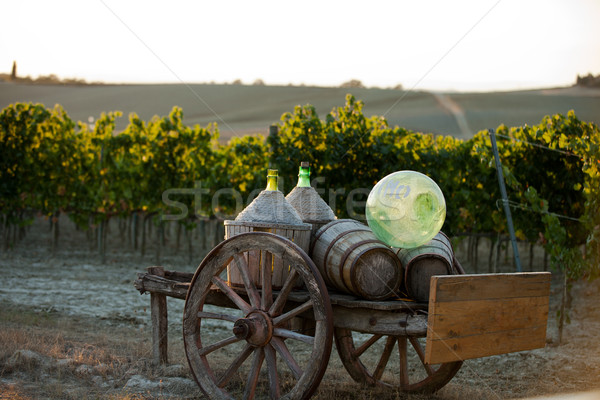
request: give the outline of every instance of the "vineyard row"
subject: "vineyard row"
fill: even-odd
[[[267,167],[277,167],[282,178],[281,190],[287,194],[295,185],[299,161],[310,161],[313,181],[339,217],[364,218],[364,203],[370,190],[379,179],[396,170],[416,170],[429,176],[437,182],[446,197],[447,215],[443,230],[450,235],[468,234],[504,235],[507,229],[504,214],[498,203],[500,196],[489,134],[483,130],[468,140],[415,132],[399,127],[390,127],[382,116],[364,117],[362,103],[349,94],[344,105],[333,110],[322,120],[311,105],[299,106],[284,115],[268,137],[259,135],[234,138],[226,144],[219,143],[217,124],[189,127],[184,124],[182,110],[175,106],[169,115],[144,121],[132,113],[125,131],[115,133],[115,119],[121,117],[120,111],[103,114],[93,125],[73,122],[59,105],[51,110],[40,104],[19,103],[8,106],[0,112],[0,212],[6,233],[11,226],[27,225],[31,211],[55,218],[63,212],[83,229],[100,226],[113,217],[127,218],[136,215],[159,226],[167,220],[176,219],[184,229],[192,229],[201,219],[234,217],[265,185]],[[519,239],[546,246],[552,263],[570,272],[573,277],[597,277],[600,252],[600,131],[595,124],[580,121],[571,110],[567,115],[545,116],[537,126],[497,127],[498,146],[513,212],[514,223]]]

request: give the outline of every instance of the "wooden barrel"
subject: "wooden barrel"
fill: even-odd
[[[228,220],[224,221],[225,231],[225,240],[245,232],[270,232],[287,238],[296,244],[307,253],[309,249],[311,228],[310,224],[295,225],[273,224],[246,222]],[[272,256],[268,255],[270,264],[272,269],[271,276],[272,285],[274,289],[280,289],[283,285],[290,272],[290,265],[283,265],[283,260],[277,256]],[[250,276],[256,287],[260,288],[262,284],[262,278],[260,266],[263,255],[261,249],[245,252],[244,257],[248,265]],[[227,267],[227,277],[229,285],[238,286],[243,286],[243,280],[239,272],[238,268],[230,263]],[[298,280],[298,284],[294,287],[301,287],[302,281]]]
[[[311,245],[312,258],[327,284],[341,291],[371,300],[383,300],[391,297],[398,296],[398,289],[402,282],[403,270],[399,259],[386,244],[377,239],[369,227],[357,221],[349,219],[342,219],[330,222],[317,231]]]
[[[439,232],[431,241],[419,247],[407,249],[394,249],[405,269],[404,276],[405,289],[409,297],[417,301],[424,302],[429,302],[430,282],[430,276],[455,274],[453,266],[453,259],[454,253],[450,240],[443,232]]]
[[[324,226],[333,221],[320,221],[306,220],[305,223],[311,224],[312,228],[311,233],[311,241],[312,241],[318,231]]]

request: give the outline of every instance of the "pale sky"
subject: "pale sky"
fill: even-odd
[[[350,79],[359,79],[367,86],[391,87],[400,84],[407,89],[478,91],[519,89],[571,85],[578,75],[600,74],[600,0],[541,0],[347,1],[208,1],[20,0],[0,2],[0,72],[9,73],[15,59],[19,76],[57,75],[62,78],[80,78],[90,81],[143,83],[174,83],[231,82],[237,79],[249,84],[260,78],[267,84],[297,84],[336,86]]]

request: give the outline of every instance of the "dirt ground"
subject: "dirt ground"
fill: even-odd
[[[203,398],[191,376],[185,358],[181,335],[182,300],[169,299],[169,366],[152,366],[151,327],[148,295],[140,295],[132,285],[137,273],[158,262],[150,244],[145,257],[129,243],[127,231],[122,237],[115,221],[109,230],[106,262],[101,264],[93,236],[74,229],[73,224],[64,217],[60,222],[61,232],[58,249],[53,253],[49,221],[38,217],[23,239],[7,248],[2,247],[0,261],[0,399],[68,399],[99,398],[120,399]],[[555,314],[560,300],[561,276],[553,274],[550,316],[547,333],[547,346],[542,349],[466,361],[454,379],[436,394],[429,396],[407,396],[392,390],[384,391],[364,388],[353,382],[344,369],[334,347],[326,374],[314,399],[376,399],[510,399],[600,389],[600,282],[577,282],[572,289],[573,300],[569,324],[564,328],[563,341],[559,346]],[[168,230],[167,241],[159,260],[166,269],[193,272],[206,249],[196,249],[189,263],[189,252],[174,248],[174,230]],[[541,258],[534,263],[534,269],[541,269]],[[461,258],[462,245],[457,247],[457,256]],[[487,260],[483,246],[480,260]],[[480,265],[479,271],[487,271],[487,266]],[[466,262],[467,273],[473,267]],[[193,235],[194,244],[200,240]]]

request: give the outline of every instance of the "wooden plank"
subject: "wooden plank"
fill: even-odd
[[[531,327],[520,330],[514,330],[503,332],[492,332],[480,335],[440,340],[427,341],[425,362],[428,364],[436,364],[483,357],[520,351],[537,349],[545,346],[546,325],[531,328]]]
[[[504,331],[524,328],[522,327],[545,325],[548,317],[548,297],[524,298],[514,298],[495,300],[475,300],[437,303],[434,311],[437,325],[436,331],[431,333],[438,339],[442,339],[488,333],[491,328],[497,331]]]
[[[173,271],[165,270],[164,273],[164,277],[167,279],[172,280],[183,283],[187,283],[191,282],[192,278],[193,278],[194,274],[193,272],[189,272]]]
[[[252,250],[247,253],[247,264],[250,277],[251,281],[253,282],[255,286],[260,288],[261,284],[260,277],[260,250]]]
[[[431,290],[429,302],[429,314],[425,360],[426,364],[435,364],[533,349],[545,346],[545,339],[549,305],[550,273],[532,273],[436,276],[431,278]]]
[[[243,285],[243,281],[238,268],[235,266],[233,260],[227,267],[227,281],[233,285]],[[225,229],[226,230],[225,235],[226,239],[233,237],[246,232],[250,231],[250,228],[242,226],[236,225],[227,225]],[[243,257],[245,258],[246,262],[248,262],[248,254],[244,253]]]
[[[152,331],[153,363],[157,365],[164,364],[168,364],[168,317],[166,295],[155,293],[151,293],[151,311]],[[164,276],[164,271],[162,267],[148,267],[148,273],[158,276]]]
[[[437,282],[435,287],[431,282],[431,291],[436,290],[440,292],[435,295],[436,301],[440,302],[445,301],[457,301],[487,299],[494,299],[516,297],[528,297],[547,296],[549,288],[551,276],[551,272],[525,272],[527,273],[485,274],[441,276],[433,277]],[[515,290],[517,284],[519,290]]]
[[[271,277],[272,275],[272,287],[280,289],[284,285],[285,279],[289,274],[283,274],[284,268],[283,260],[280,256],[272,255],[272,272]]]
[[[333,318],[334,326],[340,328],[345,328],[364,333],[399,336],[424,337],[427,331],[427,315],[412,315],[408,313],[402,312],[383,311],[366,309],[349,309],[337,306],[333,306]]]
[[[260,274],[262,282],[261,285],[261,309],[269,309],[273,301],[272,280],[272,254],[266,251],[261,251],[261,261]]]
[[[146,292],[163,294],[172,297],[183,299],[185,299],[189,287],[189,283],[184,283],[165,279],[154,274],[142,273],[138,273],[138,279],[134,282],[134,286],[142,293]]]
[[[154,292],[181,299],[185,299],[193,273],[182,275],[176,279],[163,278],[152,274],[144,273],[138,273],[138,279],[134,282],[134,286],[141,292]],[[405,310],[410,311],[423,310],[427,310],[428,305],[427,303],[399,300],[373,301],[362,299],[352,295],[330,291],[329,294],[332,305],[338,305],[347,308],[360,308],[378,310]],[[309,297],[307,291],[299,291],[291,293],[289,298],[300,303],[306,301]],[[172,271],[165,271],[165,277],[171,276]],[[273,292],[277,295],[277,290]]]
[[[347,308],[360,308],[378,310],[404,310],[408,311],[427,310],[427,303],[398,300],[374,301],[365,300],[351,295],[334,292],[329,293],[332,305],[338,305]],[[185,299],[189,286],[189,282],[183,282],[176,280],[166,279],[152,274],[144,273],[138,273],[138,279],[134,282],[134,286],[142,293],[147,292],[153,292],[167,295],[167,296],[181,299]],[[308,292],[304,291],[297,291],[290,293],[290,298],[299,303],[306,301],[309,297]],[[217,300],[213,300],[211,294],[209,294],[208,304],[212,304]],[[165,271],[165,275],[168,276],[168,271]],[[276,296],[278,291],[273,291]]]
[[[360,308],[378,310],[406,310],[410,311],[423,310],[427,310],[428,306],[427,303],[399,300],[401,299],[396,300],[374,301],[362,299],[352,295],[335,292],[330,290],[329,293],[330,300],[332,305],[339,305],[348,308]]]

